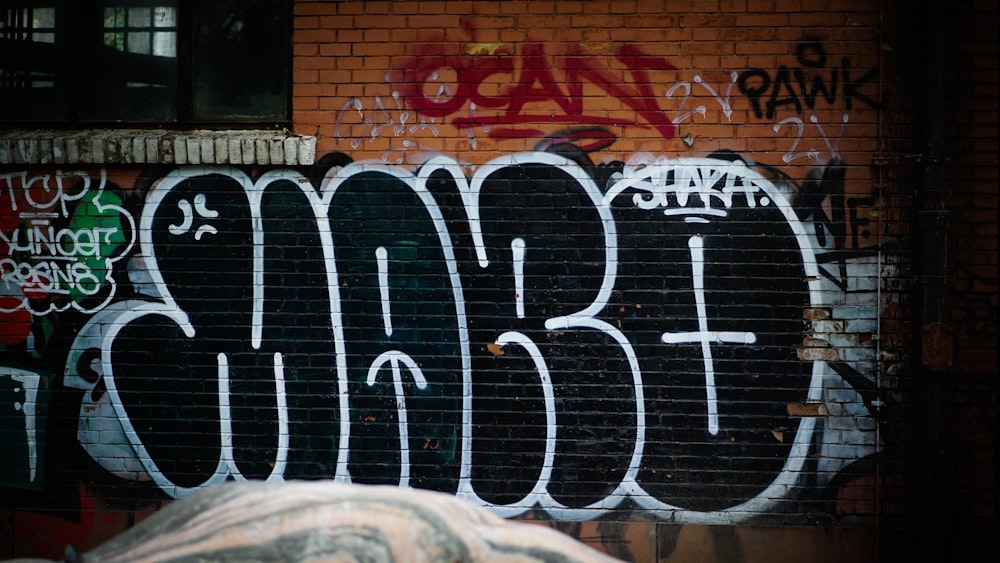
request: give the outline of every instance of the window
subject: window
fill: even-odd
[[[290,0],[0,0],[0,122],[19,126],[82,127],[153,124],[177,128],[224,126],[286,126],[290,118]]]

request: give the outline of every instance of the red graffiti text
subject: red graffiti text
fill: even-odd
[[[517,52],[500,49],[488,54],[459,52],[457,44],[421,44],[406,58],[394,66],[388,76],[407,106],[427,117],[447,117],[464,110],[461,116],[453,117],[452,124],[461,129],[489,127],[489,137],[500,138],[541,136],[543,132],[523,124],[567,124],[597,126],[628,126],[654,129],[665,138],[675,137],[675,125],[660,106],[652,85],[650,71],[676,70],[665,58],[644,54],[637,46],[625,44],[615,49],[614,60],[621,64],[631,80],[622,80],[622,72],[602,62],[602,57],[589,53],[579,46],[572,46],[565,53],[550,57],[541,43],[525,43]],[[588,82],[636,113],[632,120],[608,115],[606,111],[587,111],[584,106],[584,86]],[[453,84],[435,85],[444,74],[455,76]],[[546,110],[538,111],[538,103],[545,104]],[[559,107],[558,113],[551,110],[551,103]]]

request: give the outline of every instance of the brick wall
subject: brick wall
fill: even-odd
[[[996,57],[995,6],[959,1],[942,20],[961,37],[942,62],[941,96],[930,97],[925,14],[888,1],[336,2],[294,1],[293,134],[315,142],[315,163],[1,166],[0,384],[5,394],[1,555],[59,557],[65,544],[87,550],[196,488],[233,478],[320,479],[443,490],[510,517],[553,526],[621,559],[640,561],[771,560],[777,555],[820,561],[885,561],[952,525],[995,530],[996,280]],[[937,207],[949,210],[946,301],[939,317],[929,318],[929,251],[918,220]],[[928,97],[941,104],[949,189],[932,203],[921,165],[940,148],[928,145]],[[978,533],[940,533],[965,545]],[[954,463],[926,450],[943,444]]]

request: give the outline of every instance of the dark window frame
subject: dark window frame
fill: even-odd
[[[61,103],[68,100],[68,114],[64,118],[15,120],[0,111],[0,129],[24,129],[39,128],[63,130],[68,129],[161,129],[165,130],[220,129],[250,129],[289,130],[292,124],[292,46],[293,0],[284,1],[285,38],[286,50],[284,54],[284,115],[283,119],[246,117],[206,120],[194,119],[195,90],[192,80],[193,65],[192,48],[197,40],[194,29],[195,5],[206,0],[175,0],[177,12],[177,36],[176,117],[171,119],[96,119],[84,117],[84,112],[94,107],[86,93],[96,79],[91,70],[96,63],[91,57],[103,40],[102,0],[50,0],[44,3],[30,0],[0,0],[0,9],[30,6],[34,8],[55,6],[57,10],[54,26],[58,44],[53,49],[66,55],[56,63],[56,71],[63,73],[56,77],[56,86],[50,91],[40,88],[25,88],[14,91],[0,87],[0,97],[5,105],[18,102],[6,100],[17,96],[38,96]]]

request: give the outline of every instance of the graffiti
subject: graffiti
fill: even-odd
[[[803,111],[803,103],[808,110],[815,110],[818,100],[833,106],[839,99],[844,111],[851,111],[856,101],[880,110],[881,105],[877,98],[866,95],[861,89],[877,79],[878,69],[869,69],[860,76],[853,78],[850,60],[844,56],[839,67],[829,68],[826,80],[820,73],[827,65],[827,56],[821,42],[802,42],[797,47],[797,60],[801,67],[791,69],[783,65],[772,75],[764,69],[749,69],[740,74],[737,81],[740,92],[749,99],[755,117],[773,119],[778,110],[790,111],[800,115]]]
[[[63,383],[68,388],[82,390],[78,422],[77,439],[86,452],[106,470],[113,475],[135,481],[145,481],[149,478],[128,442],[123,427],[116,417],[103,380],[99,351],[102,342],[110,327],[108,323],[125,312],[141,305],[144,301],[126,300],[113,303],[93,316],[87,324],[76,334],[73,347],[69,350],[65,365]]]
[[[17,516],[24,520],[15,525],[31,531],[30,537],[23,539],[34,546],[39,557],[68,558],[76,553],[72,546],[78,546],[84,543],[101,523],[98,517],[99,505],[91,494],[81,487],[75,490],[74,498],[69,501],[77,506],[68,514],[49,514],[37,512],[27,512]],[[104,520],[109,519],[106,514]]]
[[[666,92],[666,98],[673,98],[679,89],[684,91],[680,104],[671,120],[675,124],[679,124],[696,114],[706,117],[707,109],[703,104],[690,109],[686,109],[693,93],[692,83],[687,81],[677,81]],[[719,106],[721,111],[728,121],[731,117],[733,110],[730,102],[732,89],[736,82],[739,74],[734,71],[730,75],[730,81],[726,88],[724,95],[718,94],[716,90],[702,79],[700,75],[695,75],[692,81],[712,97]]]
[[[786,126],[795,126],[795,134],[788,149],[781,158],[786,164],[800,158],[807,157],[815,160],[819,158],[820,151],[813,149],[796,152],[803,138],[806,127],[802,119],[795,117],[788,117],[780,121],[773,126],[774,133],[778,133]],[[849,115],[845,113],[842,117],[842,122],[837,136],[831,140],[822,124],[815,115],[810,115],[810,121],[824,143],[831,158],[839,159],[839,142],[849,121]]]
[[[862,215],[862,210],[871,209],[876,203],[871,197],[846,198],[844,185],[845,167],[839,157],[832,159],[825,168],[813,170],[794,198],[794,204],[800,218],[811,223],[814,227],[817,244],[826,251],[816,254],[819,263],[838,264],[838,272],[832,273],[821,267],[821,272],[842,289],[846,290],[847,270],[847,260],[873,254],[878,249],[864,246],[861,242],[871,236],[871,221]],[[822,206],[825,200],[829,202],[829,212]]]
[[[19,488],[40,488],[39,478],[44,459],[44,438],[50,378],[42,374],[23,369],[0,365],[0,391],[3,397],[0,407],[4,412],[0,419],[0,440],[5,452],[9,452],[0,468],[0,484]]]
[[[839,156],[835,156],[823,166],[811,169],[805,182],[799,183],[777,168],[753,163],[772,183],[791,194],[789,198],[797,216],[808,231],[820,273],[838,288],[846,291],[851,280],[856,278],[847,271],[852,262],[862,258],[876,256],[879,250],[873,243],[872,221],[869,217],[876,204],[875,199],[870,197],[847,198],[845,183],[847,167]],[[712,157],[727,160],[734,160],[751,166],[743,157],[729,151],[717,151]],[[829,269],[830,265],[836,265],[834,272]]]
[[[419,44],[385,75],[392,95],[375,97],[370,103],[356,97],[348,98],[335,116],[334,138],[347,140],[354,150],[384,134],[403,139],[401,144],[383,152],[381,161],[402,164],[405,158],[392,153],[436,153],[410,134],[425,132],[436,138],[445,119],[467,137],[470,149],[478,147],[476,131],[498,141],[535,137],[572,136],[576,145],[590,144],[589,152],[608,146],[618,139],[617,127],[652,128],[667,140],[676,136],[677,126],[708,114],[709,106],[697,101],[708,98],[727,121],[733,120],[732,94],[735,87],[749,100],[751,113],[758,118],[775,119],[784,110],[795,114],[779,118],[772,126],[773,132],[788,139],[782,159],[786,164],[802,158],[820,159],[821,149],[802,145],[812,132],[831,158],[839,157],[839,146],[857,101],[879,110],[877,98],[865,94],[863,89],[877,79],[877,68],[854,77],[849,59],[843,58],[839,67],[827,68],[828,55],[820,42],[804,42],[797,45],[798,68],[781,67],[773,76],[762,68],[730,72],[725,83],[715,86],[696,73],[691,79],[666,78],[669,85],[663,93],[655,93],[653,72],[677,70],[668,60],[643,53],[638,47],[627,44],[614,49],[607,45],[587,44],[560,48],[538,43],[523,44],[516,52],[513,46],[469,43],[463,52],[453,43]],[[634,113],[632,118],[586,108],[586,102],[594,96],[583,94],[587,85],[620,101],[623,109]],[[821,121],[823,103],[832,108],[840,103],[839,123],[832,124]],[[572,128],[554,133],[544,127],[572,122]],[[631,78],[622,82],[622,73]]]
[[[459,52],[442,43],[430,43],[417,46],[410,56],[396,64],[387,75],[403,103],[421,115],[436,117],[451,116],[463,108],[475,109],[485,114],[456,117],[450,123],[460,130],[489,126],[489,136],[496,138],[522,138],[544,136],[542,130],[524,125],[535,123],[569,123],[594,126],[624,125],[642,128],[653,128],[666,139],[674,137],[675,127],[656,101],[649,72],[675,69],[666,59],[645,54],[635,45],[623,44],[614,53],[614,60],[623,65],[631,78],[631,84],[622,81],[617,73],[579,45],[573,45],[564,52],[550,57],[542,43],[522,43],[517,52],[499,52],[489,56]],[[585,108],[584,84],[596,87],[609,96],[618,100],[644,120],[624,123],[619,118]],[[432,84],[446,72],[454,73],[454,92],[446,92]],[[552,103],[560,109],[559,114],[548,110],[538,113],[532,111],[538,103]],[[495,87],[498,91],[494,94],[487,92]]]
[[[0,345],[7,346],[13,346],[28,341],[31,337],[32,316],[29,310],[22,306],[26,297],[22,288],[11,285],[0,284],[0,289],[3,293],[0,297]]]
[[[387,108],[381,96],[375,96],[372,108],[366,108],[364,103],[360,98],[354,97],[349,98],[337,113],[334,129],[334,138],[350,138],[351,147],[355,149],[361,147],[363,140],[373,141],[381,135],[384,130],[389,130],[396,136],[427,130],[434,137],[438,136],[437,118],[420,115],[410,124],[411,112],[404,108],[398,92],[393,92],[393,108]],[[422,148],[419,142],[409,140],[403,140],[404,149],[411,150]],[[442,85],[437,94],[438,98],[452,95],[447,85]],[[475,149],[475,136],[469,133],[470,142]],[[383,155],[383,161],[388,160],[388,153]],[[403,163],[400,159],[397,164]]]
[[[450,492],[511,518],[537,508],[560,520],[588,520],[627,502],[675,522],[739,521],[788,497],[821,433],[817,418],[789,415],[789,404],[821,402],[831,371],[823,361],[796,359],[804,338],[803,311],[825,303],[814,238],[784,191],[743,162],[706,158],[665,160],[641,155],[597,175],[589,165],[547,152],[517,153],[488,162],[468,178],[457,160],[435,156],[416,171],[368,163],[345,163],[310,181],[293,170],[272,170],[255,179],[236,169],[190,167],[167,173],[149,191],[137,226],[139,251],[128,262],[137,297],[106,305],[78,333],[66,363],[66,385],[83,391],[78,439],[104,469],[129,479],[147,479],[174,498],[225,480],[331,477],[342,482],[381,483]],[[870,437],[859,439],[859,458],[876,449]]]
[[[122,199],[108,187],[103,171],[96,187],[90,176],[83,172],[60,172],[35,176],[20,172],[0,176],[0,296],[0,314],[5,314],[3,325],[18,325],[0,328],[7,344],[21,342],[10,335],[27,338],[27,328],[17,328],[24,319],[17,311],[26,311],[39,316],[73,307],[84,312],[96,312],[114,299],[116,283],[111,275],[114,263],[131,250],[134,227],[132,217],[122,206]]]
[[[799,218],[811,228],[817,251],[816,256],[820,273],[839,288],[846,291],[850,277],[847,270],[849,261],[876,254],[879,248],[870,244],[872,224],[867,215],[875,205],[875,198],[867,197],[848,198],[845,194],[845,183],[846,167],[839,157],[835,157],[823,167],[811,170],[806,181],[800,185],[796,184],[797,189],[792,201]],[[836,267],[833,272],[827,268],[832,265]]]
[[[598,132],[599,138],[608,135],[603,129],[610,126],[652,128],[665,138],[674,137],[675,125],[660,106],[654,94],[650,72],[675,69],[669,61],[643,53],[637,46],[625,44],[614,51],[614,60],[625,67],[631,81],[620,80],[621,72],[601,63],[607,47],[600,45],[601,54],[591,52],[581,45],[574,45],[550,57],[542,43],[523,44],[518,52],[494,46],[487,53],[471,48],[461,53],[451,44],[437,42],[419,45],[387,73],[386,78],[393,90],[390,96],[375,96],[370,104],[356,97],[348,98],[335,115],[334,138],[350,140],[351,147],[357,149],[366,141],[373,141],[385,133],[399,138],[420,131],[439,136],[438,121],[448,117],[451,125],[464,132],[472,149],[477,145],[475,131],[481,131],[491,139],[503,140],[546,136],[539,127],[545,124],[575,124],[580,130]],[[591,96],[583,94],[585,85],[590,85],[619,100],[641,120],[609,116],[604,109],[588,110],[585,103]],[[423,150],[418,140],[405,139],[403,151]],[[714,94],[711,87],[695,76],[695,81]],[[541,110],[541,105],[554,105],[559,111]],[[730,87],[726,100],[716,95],[720,104],[727,104]],[[381,160],[388,161],[387,151]]]

